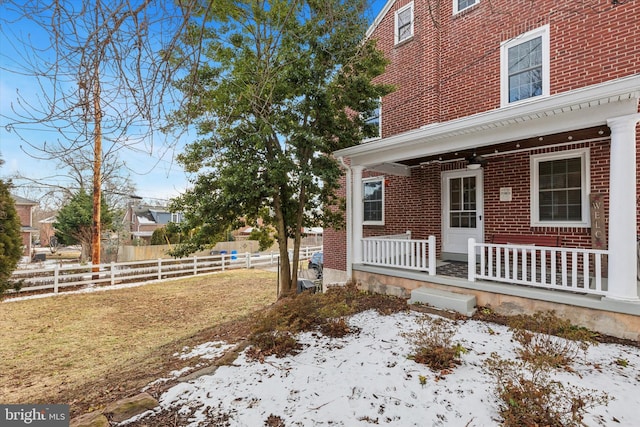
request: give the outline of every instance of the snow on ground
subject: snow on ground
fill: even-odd
[[[280,417],[286,426],[494,426],[499,425],[498,402],[494,396],[495,382],[482,365],[493,351],[505,359],[515,359],[517,345],[511,338],[511,332],[504,326],[471,320],[459,323],[454,341],[462,344],[470,351],[462,356],[463,363],[450,374],[443,376],[409,359],[412,347],[402,333],[417,330],[419,317],[431,315],[412,312],[381,316],[372,310],[350,317],[349,324],[360,331],[343,338],[329,338],[316,333],[302,333],[298,339],[306,348],[297,355],[283,358],[268,357],[264,362],[248,361],[243,352],[231,366],[222,366],[212,374],[173,386],[160,397],[160,406],[155,412],[174,409],[186,414],[192,413],[190,426],[208,425],[207,415],[228,414],[230,426],[262,426],[271,414]],[[605,392],[615,399],[607,405],[591,408],[585,418],[586,426],[609,425],[632,426],[640,422],[640,348],[601,343],[591,347],[572,364],[572,371],[560,371],[554,378],[568,385]],[[217,355],[222,344],[218,342],[208,346]],[[204,356],[206,347],[199,347],[194,354]],[[615,361],[628,361],[626,368]]]

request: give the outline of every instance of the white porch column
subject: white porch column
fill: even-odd
[[[612,299],[630,301],[639,301],[637,283],[637,244],[636,237],[637,231],[636,208],[636,124],[640,119],[640,113],[608,119],[607,123],[611,130],[610,174],[609,195],[609,243],[608,272],[608,297]]]
[[[346,172],[345,180],[346,184],[345,186],[346,210],[345,214],[346,216],[345,220],[346,230],[345,238],[346,242],[346,268],[347,280],[352,279],[353,275],[352,265],[353,259],[353,243],[351,239],[353,227],[353,219],[352,221],[353,213],[352,190],[353,185],[352,180],[352,171],[350,166],[345,163],[344,159],[340,156],[339,160]]]
[[[363,188],[362,175],[364,167],[360,165],[356,165],[351,167],[353,176],[352,199],[352,205],[353,215],[352,219],[353,223],[352,234],[353,263],[358,264],[362,262],[362,249],[363,227],[364,218],[363,197]]]

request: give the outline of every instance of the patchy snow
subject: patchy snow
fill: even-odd
[[[417,330],[419,317],[432,315],[412,312],[384,316],[369,311],[350,317],[349,324],[360,331],[344,338],[329,338],[316,333],[303,333],[298,336],[305,349],[297,355],[283,358],[267,357],[263,363],[247,360],[245,353],[241,353],[232,366],[221,366],[212,374],[173,386],[160,397],[160,406],[155,410],[171,409],[187,415],[192,412],[190,426],[208,425],[207,414],[228,413],[230,426],[262,426],[270,415],[279,416],[286,426],[363,426],[378,425],[401,426],[494,426],[499,424],[498,404],[495,394],[495,380],[482,365],[494,351],[504,359],[515,359],[517,344],[513,341],[511,332],[504,326],[471,320],[458,323],[454,343],[460,343],[469,350],[462,358],[462,364],[445,376],[407,358],[412,348],[403,333]],[[637,425],[640,403],[640,348],[601,343],[591,347],[573,362],[570,371],[558,371],[554,378],[568,385],[605,393],[614,398],[608,405],[591,408],[585,418],[586,425]],[[219,342],[186,353],[222,348]]]
[[[182,354],[173,354],[183,360],[190,359],[196,357],[210,360],[219,358],[228,350],[236,346],[219,340],[215,342],[210,342],[199,345],[190,350],[188,347],[184,348]]]
[[[223,356],[227,350],[234,348],[235,344],[229,344],[223,341],[216,341],[214,342],[207,342],[191,348],[187,346],[182,349],[182,353],[176,353],[172,355],[182,360],[197,358],[207,360],[212,360],[217,359]],[[184,367],[182,369],[170,371],[167,378],[160,378],[147,385],[142,391],[146,391],[155,385],[162,384],[176,379],[197,369],[202,367],[205,363],[197,363],[196,365]]]

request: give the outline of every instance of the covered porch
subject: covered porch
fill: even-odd
[[[640,74],[442,123],[434,123],[412,131],[335,152],[346,168],[346,278],[393,288],[400,283],[398,292],[407,294],[421,285],[468,292],[485,292],[494,304],[506,297],[518,299],[517,306],[523,307],[527,300],[584,308],[596,317],[603,311],[635,317],[636,340],[640,338],[637,244],[638,138]],[[566,202],[562,209],[576,211],[564,219],[544,217],[543,167],[568,164],[574,161],[579,183],[563,186],[568,198],[574,186],[578,188],[580,202]],[[534,244],[494,241],[493,237],[501,233],[538,239]],[[553,235],[563,241],[555,246],[543,242]],[[594,200],[604,200],[601,211],[594,208]],[[380,207],[378,218],[370,212]],[[549,211],[557,209],[550,204]]]

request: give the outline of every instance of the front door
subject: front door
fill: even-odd
[[[483,241],[483,179],[482,169],[472,170],[461,170],[442,172],[442,179],[443,198],[442,203],[443,208],[442,219],[442,259],[453,259],[466,260],[468,244],[468,239],[472,237],[479,242]]]

